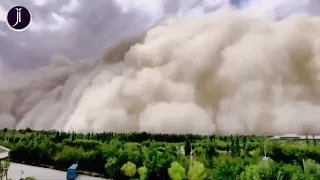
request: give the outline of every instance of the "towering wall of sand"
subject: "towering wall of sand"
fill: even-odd
[[[167,20],[163,23],[152,28],[143,34],[123,40],[112,47],[108,47],[101,58],[94,62],[73,62],[64,57],[55,56],[51,66],[20,74],[7,75],[0,79],[0,127],[21,128],[70,130],[86,132],[115,131],[119,132],[138,131],[169,133],[187,133],[208,134],[212,133],[229,134],[233,133],[244,134],[315,133],[320,131],[320,57],[320,18],[303,15],[294,15],[280,21],[273,21],[252,16],[247,13],[231,9],[225,9],[215,13],[201,16]]]

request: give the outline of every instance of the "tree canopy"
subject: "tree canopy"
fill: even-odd
[[[177,180],[203,180],[207,179],[222,180],[246,180],[257,179],[261,180],[270,179],[280,180],[320,179],[320,149],[316,140],[300,141],[269,141],[268,137],[248,136],[209,136],[189,135],[134,133],[127,134],[105,133],[92,133],[84,134],[71,132],[71,133],[54,131],[10,130],[5,129],[0,131],[0,145],[10,148],[10,161],[39,166],[47,166],[55,169],[66,170],[72,163],[78,163],[81,173],[115,179],[164,180],[168,179]]]

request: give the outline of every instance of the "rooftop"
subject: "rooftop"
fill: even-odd
[[[77,169],[78,168],[78,164],[73,164],[67,169]]]
[[[0,159],[3,159],[8,157],[10,149],[6,148],[2,146],[0,146]]]
[[[309,136],[304,135],[290,134],[284,134],[286,135],[282,135],[274,136],[268,139],[294,139],[298,140],[301,139],[299,140],[313,139],[320,140],[320,135],[307,135]]]
[[[11,150],[5,147],[1,146],[0,146],[0,153],[5,152],[9,152]]]

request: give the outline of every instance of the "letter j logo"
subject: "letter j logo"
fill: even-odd
[[[31,18],[31,14],[28,9],[22,6],[15,6],[8,11],[7,16],[7,23],[8,27],[14,31],[22,31],[26,30],[29,26],[31,22],[32,16]]]

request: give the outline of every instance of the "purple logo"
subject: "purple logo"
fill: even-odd
[[[22,6],[15,6],[8,11],[7,16],[7,23],[8,27],[14,31],[22,31],[26,30],[29,26],[31,22],[32,16],[31,18],[31,14],[28,9]]]

